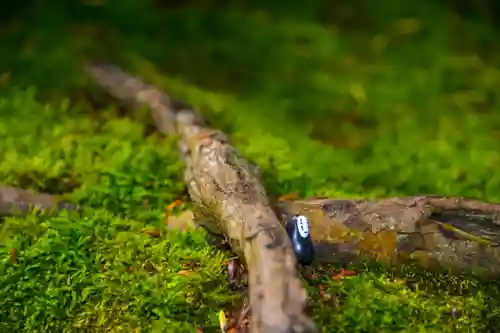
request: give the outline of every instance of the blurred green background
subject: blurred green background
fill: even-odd
[[[500,176],[493,171],[499,163],[500,114],[497,94],[500,78],[497,36],[499,5],[496,1],[427,1],[415,3],[392,1],[328,1],[312,0],[307,2],[263,1],[100,1],[32,1],[12,2],[2,12],[0,67],[2,88],[35,86],[40,101],[55,101],[67,98],[74,104],[91,109],[109,104],[109,100],[90,85],[82,70],[82,62],[88,59],[101,59],[117,64],[162,87],[169,93],[199,107],[214,125],[236,135],[233,141],[251,158],[265,167],[274,158],[273,168],[286,171],[279,192],[299,187],[302,194],[374,195],[439,193],[499,199]]]
[[[291,1],[119,0],[55,1],[32,0],[4,3],[0,12],[0,174],[1,183],[64,195],[90,209],[84,216],[9,218],[0,225],[0,332],[188,332],[200,327],[217,327],[217,311],[230,306],[239,295],[229,288],[224,265],[227,255],[207,246],[201,233],[164,232],[164,209],[173,200],[187,198],[175,142],[154,135],[146,114],[130,115],[93,84],[82,71],[85,60],[98,59],[113,63],[199,108],[213,126],[224,130],[242,153],[261,167],[268,191],[274,196],[298,191],[301,196],[368,197],[427,194],[460,195],[500,201],[500,173],[494,172],[500,164],[500,49],[498,39],[500,24],[500,3],[492,0],[390,1]],[[372,268],[351,279],[322,281],[339,304],[323,304],[317,288],[310,288],[314,319],[325,332],[487,332],[499,327],[499,285],[484,285],[473,279],[459,279],[415,271],[398,274]],[[153,238],[144,233],[144,227],[162,231],[161,237]],[[400,277],[415,281],[419,288],[410,289]],[[178,275],[190,269],[193,275]]]

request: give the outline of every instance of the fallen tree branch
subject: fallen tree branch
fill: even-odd
[[[169,97],[153,86],[148,85],[114,67],[94,64],[87,67],[91,76],[112,95],[121,100],[136,105],[148,105],[160,132],[179,136],[179,147],[186,164],[185,180],[191,197],[196,205],[197,222],[214,234],[225,236],[234,252],[246,260],[250,275],[250,301],[253,307],[252,326],[253,332],[315,332],[314,324],[303,314],[306,297],[298,278],[293,255],[287,236],[280,224],[297,214],[308,216],[311,231],[319,263],[346,262],[373,259],[393,264],[416,261],[427,268],[444,268],[453,273],[471,273],[481,277],[500,277],[500,204],[489,203],[463,198],[423,196],[369,200],[355,200],[313,199],[281,202],[270,204],[256,171],[227,141],[224,134],[205,127],[202,117],[192,108],[176,109]]]
[[[412,259],[427,267],[442,267],[454,273],[471,273],[481,277],[500,277],[500,204],[462,198],[429,196],[416,197],[392,198],[371,201],[362,199],[354,200],[312,199],[280,202],[274,204],[281,221],[287,220],[290,215],[301,214],[308,216],[317,254],[317,263],[343,263],[360,260],[362,256],[396,264]],[[75,205],[61,201],[58,196],[6,186],[0,186],[0,216],[25,215],[33,210],[46,213],[57,213],[62,210],[75,210],[79,208]],[[184,221],[177,228],[184,228],[188,222]],[[224,233],[223,229],[214,231]]]
[[[200,114],[192,108],[177,109],[169,97],[157,88],[147,84],[115,67],[102,64],[89,64],[87,68],[88,73],[98,84],[119,100],[136,105],[147,105],[150,109],[158,130],[163,133],[178,136],[180,150],[186,164],[185,179],[190,196],[196,207],[196,220],[210,232],[225,235],[233,251],[245,259],[249,272],[250,300],[252,307],[251,332],[268,333],[317,332],[314,324],[304,313],[307,297],[298,275],[295,258],[287,234],[275,215],[254,166],[250,165],[227,141],[224,134],[206,127]]]
[[[0,216],[25,215],[34,210],[47,213],[53,212],[56,213],[62,210],[74,210],[78,208],[74,205],[59,201],[59,197],[49,194],[36,192],[8,186],[0,186]]]
[[[279,202],[276,207],[277,213],[284,219],[291,215],[298,214],[309,216],[311,237],[316,241],[315,245],[318,262],[347,262],[358,261],[362,258],[383,261],[393,264],[416,261],[426,268],[441,268],[453,273],[467,273],[486,278],[500,277],[500,204],[482,202],[477,200],[462,198],[430,196],[417,196],[415,197],[391,198],[379,200],[348,200],[316,199]]]

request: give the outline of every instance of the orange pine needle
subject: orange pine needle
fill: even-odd
[[[179,207],[182,203],[182,201],[180,200],[175,200],[175,201],[169,204],[165,210],[164,215],[164,223],[167,224],[168,224],[168,219],[175,207]]]
[[[167,208],[168,212],[172,212],[174,208],[179,206],[183,203],[182,202],[181,200],[175,200],[175,201],[170,204],[169,204]]]
[[[352,270],[345,270],[344,268],[340,268],[340,270],[338,274],[333,274],[332,277],[333,280],[340,280],[345,277],[356,276],[358,273],[356,271]]]

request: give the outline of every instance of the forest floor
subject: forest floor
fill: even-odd
[[[166,207],[177,199],[184,202],[179,211],[190,209],[182,178],[183,169],[174,140],[156,135],[146,114],[127,115],[87,79],[83,72],[83,61],[94,58],[110,61],[163,88],[166,92],[198,107],[211,123],[229,134],[231,141],[246,156],[262,168],[265,184],[273,197],[295,192],[301,197],[324,195],[342,198],[429,194],[466,196],[500,202],[500,175],[493,172],[500,164],[500,50],[493,49],[495,33],[483,25],[461,19],[438,7],[414,12],[411,18],[388,12],[384,19],[353,25],[356,15],[345,6],[342,21],[331,8],[303,7],[285,12],[259,4],[212,8],[199,5],[151,10],[146,2],[126,1],[115,4],[50,5],[29,10],[0,28],[0,178],[4,184],[57,194],[86,207],[85,213],[76,215],[11,217],[1,223],[0,236],[0,332],[195,332],[199,327],[208,332],[218,332],[218,311],[238,302],[239,296],[228,282],[226,262],[231,255],[208,246],[202,231],[172,231],[164,224]],[[487,332],[500,324],[500,285],[409,269],[359,266],[351,268],[359,274],[338,280],[322,274],[315,285],[309,287],[312,316],[324,332]],[[150,235],[152,229],[161,231],[159,235]]]

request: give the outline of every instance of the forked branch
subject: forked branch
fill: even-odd
[[[296,268],[296,261],[286,233],[272,208],[255,168],[230,145],[223,133],[206,127],[200,114],[191,107],[176,108],[171,99],[158,88],[147,84],[115,67],[101,64],[91,64],[87,66],[88,74],[103,88],[114,97],[134,105],[148,105],[159,132],[171,135],[177,135],[181,153],[186,163],[185,180],[190,196],[195,204],[197,222],[213,233],[225,235],[233,251],[245,259],[249,273],[250,300],[252,307],[251,332],[268,333],[317,332],[314,324],[304,313],[307,297]]]

